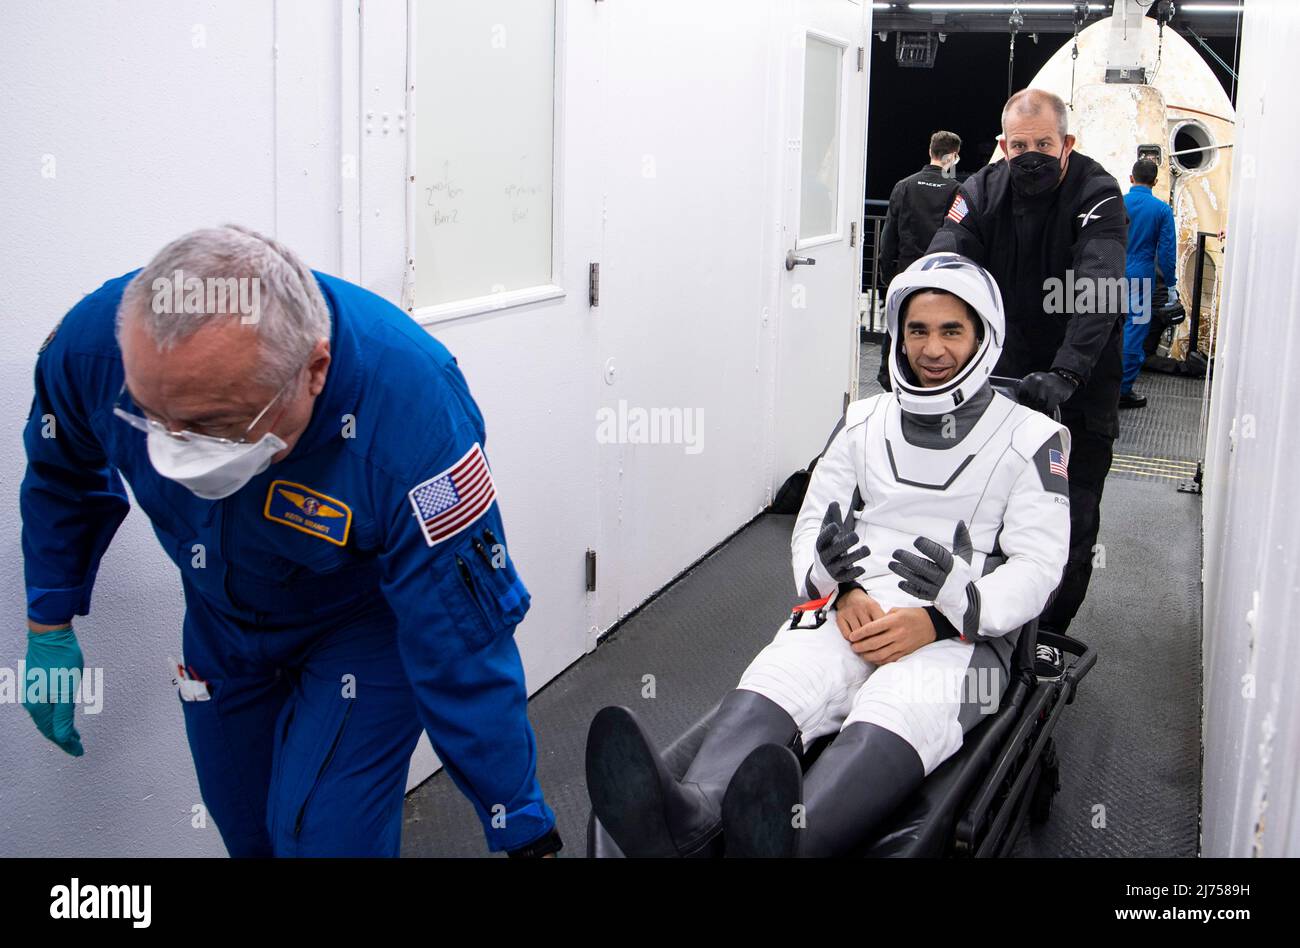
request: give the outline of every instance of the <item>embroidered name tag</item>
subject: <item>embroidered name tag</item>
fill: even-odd
[[[301,484],[276,479],[270,484],[264,510],[264,517],[339,546],[346,545],[352,517],[350,507],[338,500]]]

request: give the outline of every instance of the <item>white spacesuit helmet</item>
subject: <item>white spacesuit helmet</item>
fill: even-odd
[[[967,257],[948,251],[923,256],[894,278],[888,287],[886,305],[887,328],[890,339],[889,370],[893,392],[903,410],[914,414],[935,415],[948,413],[978,392],[992,374],[1001,354],[1005,337],[1005,318],[1000,290],[990,273]],[[914,293],[926,289],[939,289],[948,291],[971,305],[983,321],[983,337],[971,359],[948,381],[936,387],[923,387],[912,371],[900,342],[900,313],[906,300]]]

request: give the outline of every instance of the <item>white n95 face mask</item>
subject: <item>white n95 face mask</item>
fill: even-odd
[[[158,473],[185,486],[200,498],[211,500],[223,499],[233,494],[270,466],[273,456],[288,447],[283,440],[269,432],[256,442],[231,443],[198,437],[181,440],[159,429],[150,429],[147,438],[147,450],[151,462]]]

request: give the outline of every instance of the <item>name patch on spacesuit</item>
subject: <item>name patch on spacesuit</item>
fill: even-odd
[[[339,546],[346,545],[352,517],[351,509],[341,501],[301,484],[283,480],[275,480],[270,484],[264,509],[265,518]]]

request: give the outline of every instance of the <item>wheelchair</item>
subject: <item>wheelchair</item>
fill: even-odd
[[[1012,659],[1011,678],[997,711],[986,716],[966,733],[961,748],[927,776],[919,788],[867,839],[851,854],[860,857],[993,857],[1009,855],[1028,819],[1040,825],[1049,819],[1054,796],[1060,788],[1060,766],[1052,736],[1065,707],[1073,702],[1078,685],[1098,660],[1095,650],[1069,635],[1039,631],[1037,618],[1022,626]],[[662,752],[667,765],[676,778],[684,775],[707,733],[707,714]],[[588,816],[587,856],[597,858],[621,858],[623,854],[592,812]],[[1060,649],[1066,665],[1058,678],[1039,678],[1035,673],[1035,650],[1040,643]],[[814,742],[801,757],[805,772],[835,737],[833,733]],[[1019,379],[992,378],[991,382],[1002,394],[1016,398]]]

